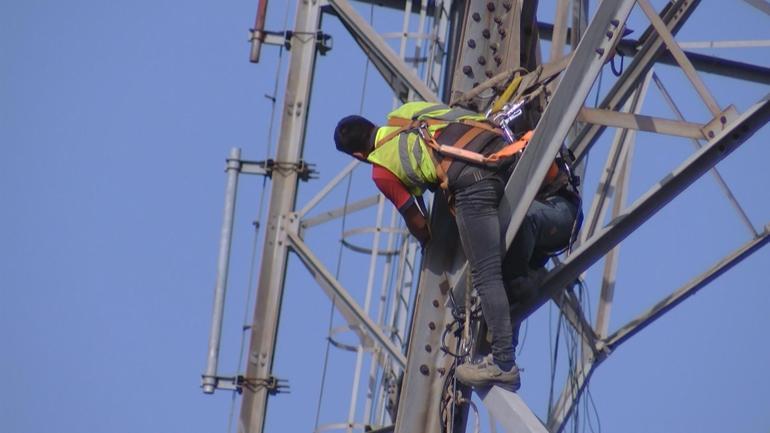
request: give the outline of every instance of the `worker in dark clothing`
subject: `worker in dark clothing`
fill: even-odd
[[[550,254],[567,246],[571,238],[580,202],[569,182],[556,183],[555,178],[564,178],[559,173],[550,181],[546,182],[530,208],[522,225],[504,258],[501,253],[504,236],[499,223],[498,207],[506,183],[518,158],[518,154],[505,159],[501,164],[491,167],[439,154],[437,146],[456,146],[483,156],[492,154],[509,144],[484,115],[461,109],[423,102],[410,102],[390,113],[387,125],[379,127],[361,116],[348,116],[338,123],[334,135],[337,149],[373,166],[372,177],[379,190],[399,209],[409,230],[424,247],[431,239],[426,210],[421,199],[423,191],[441,186],[452,198],[460,240],[470,267],[473,288],[478,292],[484,317],[492,336],[491,355],[476,364],[466,363],[456,368],[456,377],[463,383],[473,386],[501,385],[515,391],[520,385],[519,371],[515,363],[515,348],[518,337],[518,324],[512,324],[509,305],[523,300],[534,276],[542,270]]]

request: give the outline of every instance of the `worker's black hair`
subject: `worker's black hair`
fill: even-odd
[[[376,126],[366,118],[356,115],[350,115],[340,120],[337,125],[334,132],[334,138],[337,150],[349,154],[356,152],[367,153],[370,149],[370,138]]]

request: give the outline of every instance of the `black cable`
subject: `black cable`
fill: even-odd
[[[620,69],[618,70],[616,69],[615,62],[615,57],[612,58],[610,62],[612,71],[615,76],[619,78],[622,73],[624,68],[624,57],[622,54],[618,53],[620,58]]]

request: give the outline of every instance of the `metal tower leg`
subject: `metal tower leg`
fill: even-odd
[[[296,172],[277,171],[273,173],[268,220],[263,251],[255,310],[247,359],[247,365],[238,433],[259,433],[263,431],[269,390],[262,386],[249,386],[252,381],[269,378],[272,373],[272,368],[288,253],[285,229],[289,214],[295,207],[298,177]],[[276,159],[283,162],[298,162],[301,158],[305,136],[308,107],[316,54],[316,42],[314,38],[308,39],[293,37],[281,130]],[[320,0],[298,2],[294,34],[314,33],[320,28],[321,10]]]

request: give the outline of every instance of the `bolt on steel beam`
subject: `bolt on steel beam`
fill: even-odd
[[[534,65],[537,60],[531,48],[537,41],[537,31],[534,18],[537,2],[529,2],[506,0],[496,1],[471,1],[467,3],[465,26],[460,40],[458,60],[454,67],[454,79],[452,83],[451,101],[455,101],[463,95],[480,84],[504,71],[521,67]],[[483,111],[491,100],[492,92],[488,95],[479,95],[474,99],[461,103],[467,108],[478,111]]]

